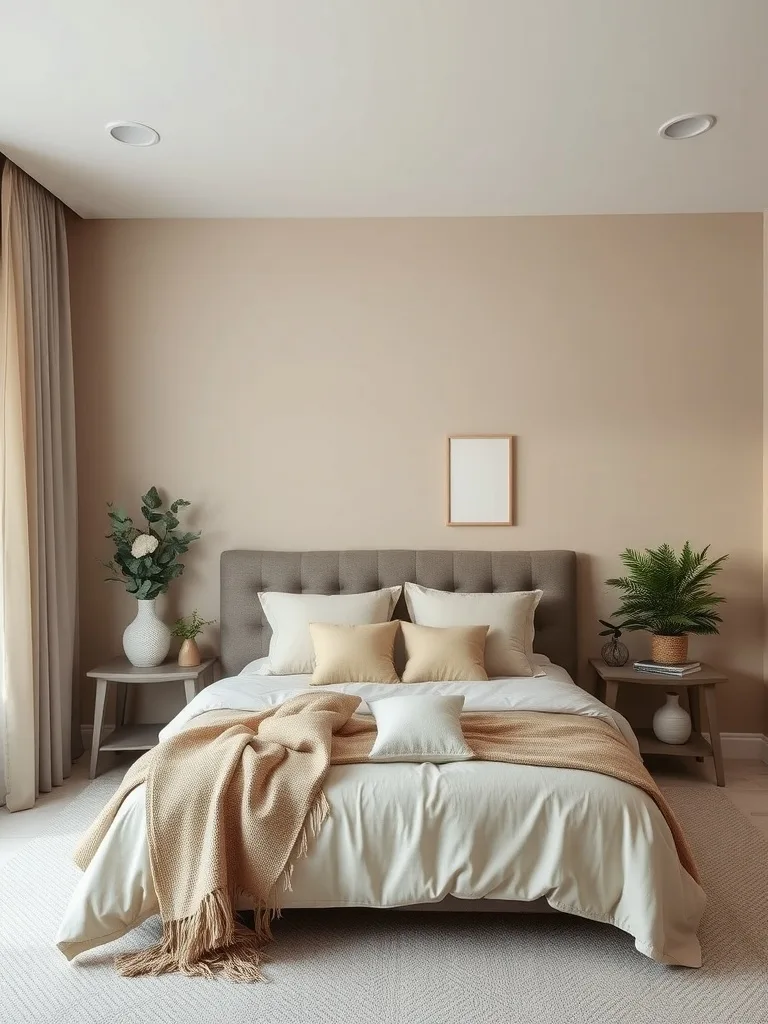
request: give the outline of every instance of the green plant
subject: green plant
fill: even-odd
[[[612,617],[620,617],[625,620],[612,629],[645,630],[657,635],[678,636],[689,634],[717,634],[721,617],[715,609],[726,600],[712,591],[708,582],[721,570],[727,554],[708,562],[708,545],[700,552],[694,552],[687,540],[679,556],[669,544],[641,552],[631,549],[625,550],[620,557],[628,572],[626,576],[609,579],[605,583],[622,591],[622,604]]]
[[[180,524],[177,513],[181,508],[189,506],[190,502],[178,498],[166,509],[157,489],[154,485],[141,499],[141,512],[147,523],[147,529],[142,531],[135,526],[132,518],[111,503],[107,505],[112,530],[106,537],[114,542],[116,552],[112,560],[101,564],[113,574],[106,580],[124,584],[128,592],[140,600],[150,600],[165,592],[172,580],[182,575],[185,566],[178,559],[201,534],[177,530]]]
[[[203,620],[196,609],[188,616],[179,618],[174,624],[171,629],[172,635],[183,639],[194,639],[200,634],[205,626],[213,624],[216,620]]]
[[[614,640],[618,640],[622,634],[622,627],[613,625],[613,624],[605,620],[599,619],[599,623],[607,628],[598,633],[599,636],[612,636]]]

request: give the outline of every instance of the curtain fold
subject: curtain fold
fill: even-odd
[[[6,804],[11,811],[30,808],[39,792],[48,792],[70,774],[72,758],[82,753],[72,721],[76,624],[77,520],[74,395],[65,214],[62,204],[10,161],[5,162],[0,187],[0,400],[3,404],[0,443],[0,744],[4,749]]]

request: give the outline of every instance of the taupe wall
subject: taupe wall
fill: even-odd
[[[693,642],[692,653],[727,667],[733,682],[722,696],[724,729],[755,731],[762,720],[762,217],[758,215],[437,220],[259,221],[80,221],[71,240],[80,482],[82,667],[118,651],[121,630],[132,613],[131,599],[103,581],[97,558],[107,556],[105,500],[131,504],[152,482],[190,500],[205,538],[189,556],[187,574],[170,596],[167,615],[197,607],[209,619],[218,615],[218,555],[224,547],[566,547],[581,552],[581,655],[597,653],[596,616],[612,612],[615,600],[600,582],[616,570],[621,548],[691,540],[732,556],[721,585],[729,600],[722,637]],[[447,528],[444,524],[444,438],[451,432],[509,432],[518,435],[517,527],[506,529]],[[135,709],[145,718],[164,717],[181,701],[171,692],[164,701]],[[632,637],[633,653],[646,653],[646,637]]]

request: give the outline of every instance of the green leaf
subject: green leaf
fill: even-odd
[[[175,514],[179,511],[180,508],[189,506],[190,502],[183,499],[176,499],[170,506],[170,511]]]
[[[184,545],[184,550],[187,550],[190,544],[199,539],[201,535],[200,531],[193,533],[187,532],[176,536],[177,543]]]
[[[119,523],[124,522],[132,522],[123,510],[115,506],[110,502],[107,503],[108,512],[108,516],[114,521]]]
[[[141,510],[142,514],[147,521],[151,523],[161,522],[164,518],[164,514],[162,513],[152,511],[146,506],[142,506]]]
[[[161,507],[162,503],[159,493],[156,487],[152,486],[146,494],[141,497],[141,502],[151,510],[156,510]]]

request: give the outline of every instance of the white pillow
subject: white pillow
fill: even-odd
[[[337,595],[299,594],[276,592],[262,592],[258,595],[272,632],[267,663],[256,673],[262,675],[288,675],[313,673],[315,666],[314,650],[309,628],[311,622],[355,625],[389,622],[403,588],[398,586],[366,593]]]
[[[438,764],[472,759],[476,756],[464,738],[459,718],[464,704],[464,696],[413,695],[385,698],[366,702],[377,723],[377,738],[371,751],[369,760],[380,762],[429,762]]]
[[[471,593],[447,592],[428,588],[407,582],[405,586],[405,598],[411,620],[416,624],[437,627],[489,625],[485,648],[485,668],[489,677],[531,676],[545,674],[533,661],[534,613],[543,593],[540,589],[528,592]]]

